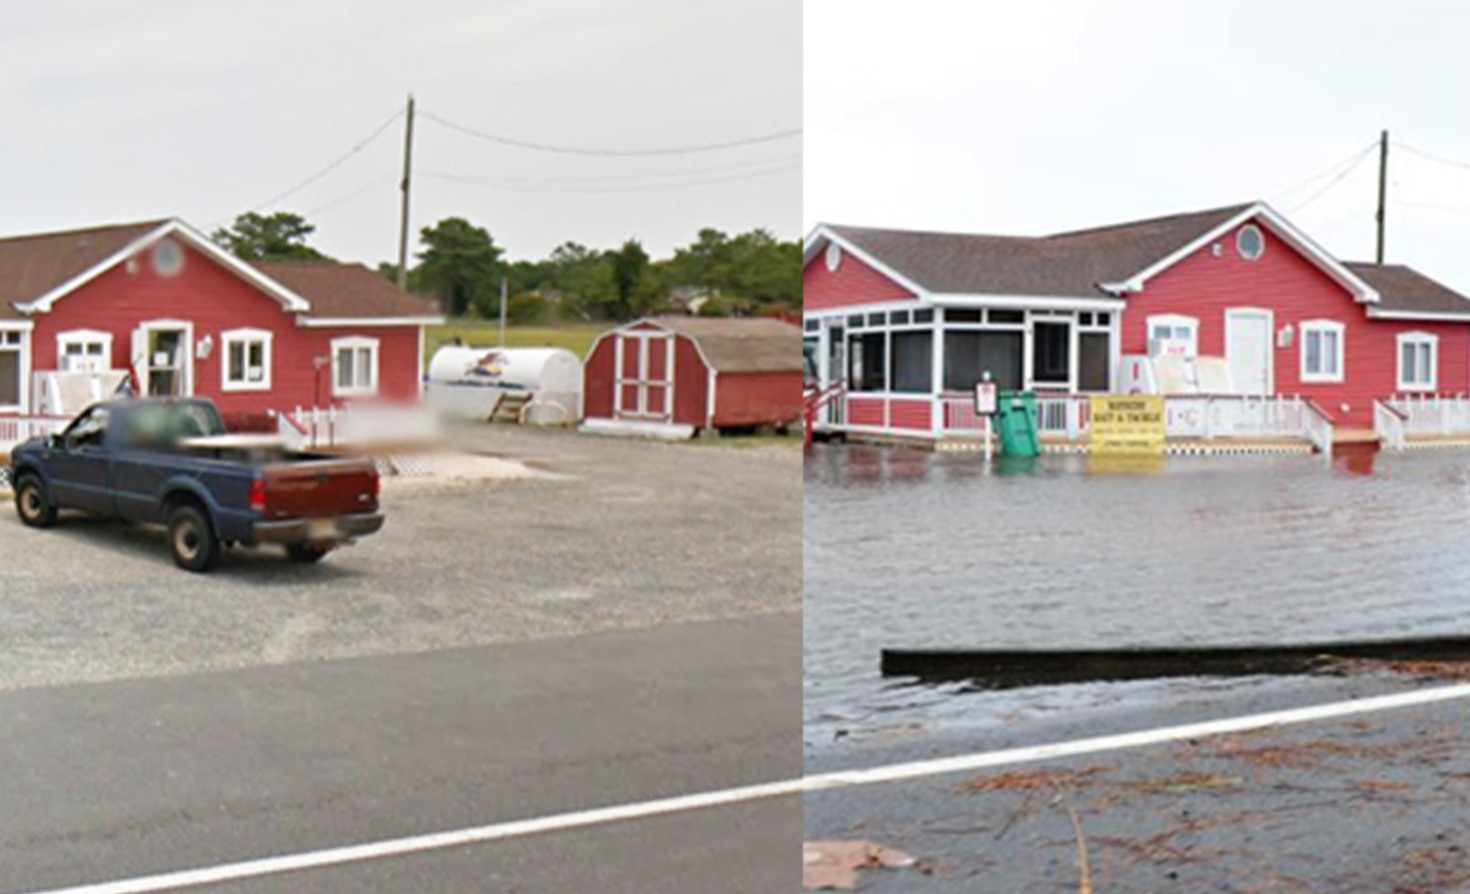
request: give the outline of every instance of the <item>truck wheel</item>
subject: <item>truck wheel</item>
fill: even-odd
[[[291,544],[286,547],[288,559],[294,563],[309,564],[318,562],[328,553],[327,549],[307,544]]]
[[[185,505],[172,510],[168,519],[167,532],[170,548],[176,563],[179,567],[194,572],[205,572],[216,564],[220,556],[221,546],[206,515],[197,506]]]
[[[51,503],[41,482],[33,475],[27,475],[20,478],[16,491],[15,499],[18,513],[23,524],[37,528],[46,528],[54,523],[57,513],[56,507]]]

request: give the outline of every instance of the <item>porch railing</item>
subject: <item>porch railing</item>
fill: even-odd
[[[1374,401],[1374,421],[1375,433],[1382,444],[1388,449],[1399,450],[1405,449],[1407,442],[1406,430],[1408,419],[1408,415],[1393,405],[1382,401]]]
[[[1444,436],[1470,436],[1470,397],[1463,395],[1396,395],[1387,402],[1389,407],[1397,411],[1403,418],[1403,434],[1406,438]]]

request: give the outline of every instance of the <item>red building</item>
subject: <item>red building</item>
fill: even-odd
[[[765,425],[790,425],[801,416],[802,367],[798,327],[775,319],[670,318],[643,319],[602,333],[590,348],[584,367],[585,416],[593,428],[611,423],[627,428],[667,429],[690,433],[703,429],[747,428]]]
[[[362,265],[331,262],[242,262],[178,219],[0,239],[0,416],[34,413],[48,373],[117,371],[131,373],[141,394],[194,395],[213,398],[227,415],[246,415],[363,400],[409,401],[419,396],[424,327],[442,320],[433,308]]]
[[[808,356],[823,384],[846,382],[847,392],[822,422],[827,429],[936,439],[974,433],[973,388],[986,374],[1002,388],[1035,390],[1042,398],[1042,431],[1075,438],[1085,432],[1088,392],[1156,390],[1168,395],[1172,434],[1190,435],[1188,414],[1201,435],[1306,436],[1326,424],[1342,435],[1391,427],[1394,415],[1422,417],[1422,404],[1462,399],[1470,389],[1470,299],[1408,268],[1338,261],[1265,203],[1254,203],[1041,237],[986,236],[819,225],[806,241],[804,261],[804,329]]]

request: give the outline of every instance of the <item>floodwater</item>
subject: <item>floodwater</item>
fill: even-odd
[[[816,445],[806,458],[804,491],[805,703],[808,746],[867,729],[1047,709],[1169,691],[1178,682],[1070,687],[973,694],[962,705],[954,698],[965,686],[919,686],[878,678],[879,654],[883,647],[1052,647],[1296,641],[1470,632],[1470,453],[1346,454],[1331,465],[1314,456],[1172,458],[1143,465],[1102,466],[1083,457],[1048,457],[1023,464],[987,466],[980,457],[861,446]]]

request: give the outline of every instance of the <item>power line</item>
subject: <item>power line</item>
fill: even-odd
[[[1352,155],[1337,162],[1288,188],[1274,194],[1273,201],[1278,200],[1307,186],[1343,167],[1358,162],[1378,145],[1378,141],[1374,140]]]
[[[1287,212],[1293,215],[1311,204],[1335,186],[1358,168],[1376,145],[1376,140],[1375,144],[1362,152],[1354,159],[1350,165],[1341,171],[1319,189],[1313,193],[1309,197],[1293,207]]]
[[[1410,153],[1435,162],[1454,167],[1470,170],[1470,163],[1455,160],[1424,151],[1394,140],[1391,144]]]
[[[356,144],[347,152],[325,167],[290,189],[250,208],[250,213],[275,204],[297,193],[316,182],[357,154],[373,142],[405,113],[400,109],[387,119],[370,134]]]
[[[530,186],[512,181],[499,181],[483,178],[430,171],[419,172],[422,177],[512,192],[580,194],[598,194],[631,193],[683,188],[753,179],[793,170],[799,170],[802,166],[800,161],[785,163],[777,166],[730,176],[627,186],[612,186],[603,188]]]
[[[349,193],[302,213],[303,217],[310,218],[316,215],[350,202],[366,194],[397,183],[397,178],[391,176],[386,178],[380,178],[368,183]]]
[[[530,141],[476,130],[447,120],[427,111],[419,111],[421,116],[442,126],[463,134],[499,144],[528,150],[571,155],[615,157],[639,157],[680,155],[706,153],[757,145],[800,136],[804,130],[796,128],[723,142],[672,147],[633,149],[574,147]]]
[[[770,158],[737,164],[676,171],[662,171],[624,177],[566,177],[526,179],[497,177],[489,175],[461,174],[451,175],[467,180],[521,188],[526,190],[591,187],[624,187],[634,189],[642,185],[659,185],[674,180],[719,176],[762,171],[773,166],[788,166],[802,162],[800,155]]]

